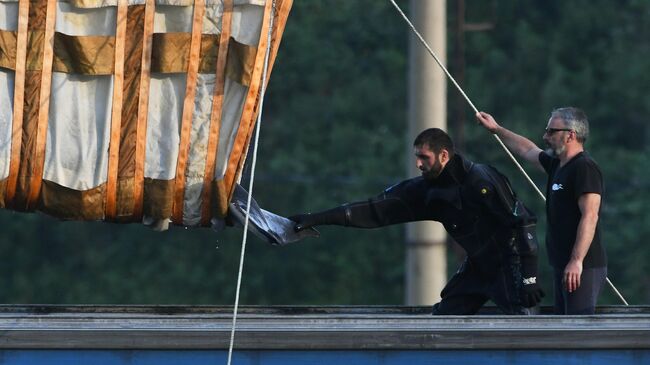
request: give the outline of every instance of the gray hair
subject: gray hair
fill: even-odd
[[[566,127],[575,131],[577,141],[583,144],[585,143],[589,135],[589,122],[586,113],[579,108],[571,107],[564,107],[562,108],[557,108],[551,112],[551,118],[557,118],[562,119]]]

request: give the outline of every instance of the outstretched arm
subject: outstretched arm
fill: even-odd
[[[296,222],[295,230],[300,231],[313,226],[322,225],[333,225],[346,226],[360,228],[375,228],[400,223],[408,222],[414,219],[413,215],[410,209],[403,200],[393,197],[381,196],[377,198],[364,201],[347,204],[317,213],[305,214],[299,214],[288,218]]]
[[[542,165],[539,161],[539,154],[542,150],[534,143],[530,140],[507,129],[499,125],[496,121],[490,114],[484,112],[480,112],[476,114],[477,121],[490,132],[500,137],[508,148],[521,157],[530,162],[540,169],[542,169]]]
[[[426,186],[421,179],[410,179],[390,187],[374,198],[363,201],[347,204],[317,213],[296,215],[288,218],[296,222],[295,230],[299,231],[316,225],[336,225],[363,228],[376,228],[395,224],[427,219],[431,209],[425,207],[425,200]]]

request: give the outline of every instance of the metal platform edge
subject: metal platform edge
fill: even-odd
[[[543,314],[536,316],[507,316],[496,314],[489,307],[477,316],[430,316],[430,307],[374,306],[244,306],[239,311],[235,339],[236,348],[246,350],[485,350],[576,349],[650,349],[650,306],[623,307],[602,307],[593,316],[559,316]],[[228,348],[232,323],[232,306],[108,306],[0,305],[0,349],[103,349],[216,350]],[[542,308],[542,313],[548,313],[548,308]]]

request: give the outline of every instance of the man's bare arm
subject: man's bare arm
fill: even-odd
[[[598,216],[601,200],[601,195],[594,193],[587,193],[580,196],[578,200],[578,205],[582,215],[578,225],[576,239],[569,262],[565,268],[564,273],[564,281],[568,291],[572,292],[580,286],[580,282],[583,265],[583,260],[587,253],[595,235],[596,226],[598,221]]]
[[[542,169],[541,163],[539,161],[539,154],[542,150],[534,143],[530,140],[507,129],[500,126],[490,114],[484,112],[480,112],[476,114],[477,121],[490,132],[499,136],[507,147],[517,155],[534,164],[537,168]]]

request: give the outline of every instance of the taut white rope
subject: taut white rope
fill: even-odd
[[[275,14],[276,2],[273,0],[270,16],[267,38],[267,44],[262,77],[262,81],[260,89],[260,101],[256,126],[255,137],[253,147],[253,153],[251,167],[251,174],[249,184],[245,218],[244,222],[242,244],[236,291],[236,295],[233,313],[233,319],[230,340],[227,363],[229,365],[231,364],[234,341],[241,283],[247,238],[250,210],[251,205],[257,155],[258,146],[263,105],[266,87],[266,83],[273,25],[273,19]]]
[[[472,108],[475,113],[479,113],[479,111],[455,80],[430,47],[417,30],[410,20],[396,3],[394,0],[389,0],[392,4],[401,15],[408,25],[440,67],[445,73],[449,79],[462,95]],[[540,196],[544,202],[546,202],[546,198],[516,159],[502,141],[496,134],[492,134],[500,145],[530,184]],[[606,278],[607,282],[612,288],[625,305],[629,305],[628,303],[609,279],[610,278]]]
[[[411,29],[440,67],[445,73],[449,79],[462,95],[476,113],[479,113],[479,111],[455,80],[430,47],[420,34],[412,23],[397,4],[396,4],[394,0],[390,0],[394,6],[408,24]],[[540,191],[516,159],[507,148],[496,134],[493,135],[528,181],[540,196],[545,200],[544,194]]]

